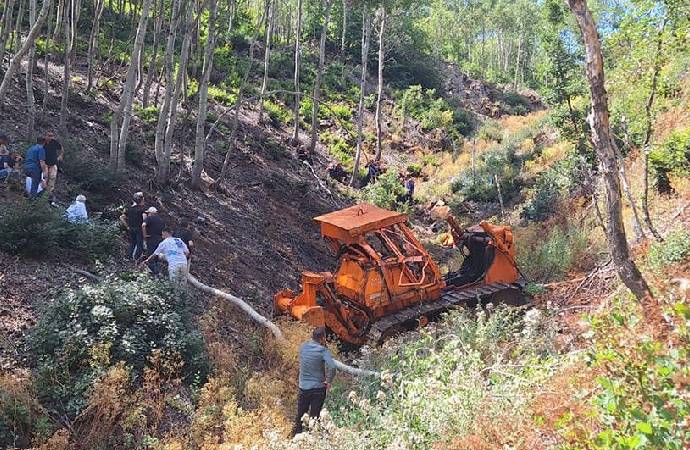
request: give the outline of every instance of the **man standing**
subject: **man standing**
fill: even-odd
[[[298,397],[297,414],[292,432],[293,436],[303,431],[302,417],[308,412],[311,418],[318,418],[325,400],[327,391],[335,375],[335,363],[330,352],[325,346],[326,327],[317,327],[312,334],[312,339],[304,343],[300,349],[299,390]]]
[[[166,226],[162,231],[163,239],[147,259],[142,262],[142,264],[149,264],[155,258],[163,257],[167,261],[168,268],[169,280],[182,287],[186,282],[188,270],[187,259],[189,255],[189,251],[185,243],[180,239],[172,236],[172,230]]]
[[[43,137],[37,139],[37,143],[29,148],[26,153],[24,167],[26,176],[31,179],[31,185],[29,193],[31,198],[36,198],[38,195],[38,188],[41,183],[45,189],[45,180],[42,181],[42,177],[46,177],[48,169],[46,163],[46,159],[45,150],[43,146]]]
[[[173,237],[181,239],[187,247],[189,252],[187,264],[187,269],[189,270],[191,266],[191,256],[194,251],[193,230],[189,227],[180,227],[176,228],[173,234]]]
[[[50,131],[46,131],[44,138],[45,160],[47,168],[46,187],[46,191],[52,202],[54,198],[53,190],[54,192],[58,169],[58,163],[64,160],[64,151],[62,145],[55,138],[55,134]]]
[[[165,227],[163,220],[159,217],[157,208],[153,207],[149,207],[146,211],[146,216],[143,221],[142,226],[142,232],[146,246],[146,256],[150,258],[162,240],[162,232]],[[153,260],[148,264],[151,270],[156,276],[160,271],[160,264],[157,260]]]
[[[125,213],[120,216],[120,220],[127,228],[130,242],[129,255],[134,261],[138,260],[142,254],[144,249],[143,240],[144,242],[142,227],[144,219],[145,208],[144,203],[144,196],[143,192],[136,192],[133,196],[133,203],[127,209]]]

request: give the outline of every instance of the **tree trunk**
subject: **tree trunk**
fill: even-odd
[[[13,16],[15,0],[6,0],[5,7],[3,11],[2,23],[2,29],[0,33],[0,69],[1,69],[5,51],[7,40],[10,36],[11,24],[12,16]]]
[[[293,131],[292,138],[293,144],[297,144],[299,140],[299,126],[300,94],[300,74],[301,52],[302,11],[303,7],[303,0],[297,0],[297,16],[295,38],[294,69],[294,86],[295,94]]]
[[[26,79],[27,108],[28,112],[27,129],[26,137],[29,143],[34,143],[34,133],[36,112],[35,101],[33,90],[33,73],[35,62],[35,55],[36,49],[34,44],[29,51],[29,57],[27,66]],[[29,27],[32,28],[36,20],[37,8],[37,4],[36,0],[29,0]]]
[[[61,103],[59,123],[59,128],[62,134],[66,134],[67,109],[69,97],[69,90],[71,83],[71,59],[78,19],[77,12],[80,6],[80,0],[66,0],[65,7],[65,17],[63,22],[64,40],[64,61],[63,84],[61,99]]]
[[[259,113],[258,120],[260,124],[263,123],[263,117],[264,107],[263,103],[267,87],[269,66],[270,64],[270,52],[273,30],[273,17],[275,13],[275,9],[277,5],[270,0],[266,0],[266,8],[267,20],[266,35],[264,57],[264,71],[261,89],[259,97]]]
[[[516,59],[516,64],[514,74],[514,78],[513,89],[517,91],[518,87],[518,78],[521,58],[522,48],[523,43],[524,25],[521,24],[518,39],[518,43]]]
[[[142,55],[144,41],[148,20],[149,12],[152,0],[143,0],[143,5],[142,10],[138,24],[136,34],[132,55],[132,60],[128,69],[126,81],[118,109],[118,116],[122,118],[122,124],[119,131],[119,138],[117,138],[117,146],[115,171],[122,171],[125,167],[125,159],[126,149],[129,131],[129,125],[131,118],[134,93],[134,89],[136,85],[136,78],[140,59]],[[115,137],[111,135],[111,142]]]
[[[89,39],[87,59],[87,86],[86,91],[89,93],[93,86],[93,76],[94,54],[96,50],[101,17],[104,9],[104,0],[95,0],[95,15]]]
[[[348,0],[342,0],[342,6],[343,14],[342,23],[341,38],[341,42],[340,51],[343,56],[345,52],[346,38],[348,18]]]
[[[20,0],[19,6],[15,22],[14,28],[14,32],[10,43],[10,47],[13,52],[15,52],[18,50],[21,39],[21,29],[22,21],[24,13],[24,0]]]
[[[24,57],[34,45],[36,39],[48,15],[48,13],[52,0],[45,0],[40,11],[38,18],[30,30],[25,41],[19,50],[12,58],[9,63],[8,68],[3,77],[2,83],[0,85],[0,110],[4,104],[6,94],[12,79],[21,65],[21,62]]]
[[[661,58],[663,46],[663,37],[666,24],[666,18],[664,18],[657,36],[657,45],[653,69],[650,91],[645,110],[646,120],[645,138],[642,146],[643,156],[643,185],[642,208],[645,222],[648,228],[657,241],[663,242],[663,238],[656,229],[652,221],[649,211],[648,201],[649,183],[649,144],[651,140],[653,121],[652,111],[657,88],[658,84],[658,80],[661,68]]]
[[[173,139],[178,113],[178,103],[184,94],[183,87],[183,83],[187,76],[187,67],[189,59],[191,43],[194,31],[196,26],[193,20],[193,9],[189,5],[187,8],[187,14],[185,18],[185,34],[183,40],[178,71],[175,81],[175,85],[172,98],[169,109],[169,118],[165,129],[164,150],[164,159],[167,163],[163,169],[166,177],[161,180],[165,183],[168,183],[169,169],[169,164],[171,159]]]
[[[158,184],[165,184],[167,181],[170,161],[165,159],[164,154],[165,129],[169,120],[174,87],[173,73],[174,69],[174,56],[176,36],[180,14],[180,0],[174,0],[171,14],[164,58],[165,82],[165,87],[163,99],[163,103],[160,108],[158,120],[155,133],[154,152],[158,167],[156,180]]]
[[[29,118],[26,125],[26,139],[30,142],[34,142],[34,130],[36,122],[36,101],[34,98],[34,66],[36,63],[36,46],[32,45],[29,51],[29,61],[26,67],[26,106],[29,113]],[[29,0],[29,27],[32,27],[36,21],[36,0]]]
[[[376,110],[375,114],[376,134],[376,149],[375,160],[380,161],[382,154],[382,128],[381,124],[382,116],[383,79],[383,71],[385,59],[385,51],[384,40],[386,20],[386,11],[384,6],[380,6],[380,13],[379,45],[378,56],[378,78]]]
[[[607,239],[610,252],[620,278],[639,300],[652,299],[652,294],[645,280],[630,255],[622,216],[620,183],[615,152],[612,146],[607,98],[604,79],[604,63],[599,39],[594,21],[585,0],[566,0],[574,15],[581,32],[586,52],[586,71],[590,86],[592,109],[591,124],[592,138],[605,182],[608,225],[607,230]]]
[[[154,33],[153,50],[147,73],[146,81],[144,87],[142,101],[142,107],[147,109],[149,100],[151,87],[154,76],[158,73],[157,69],[159,42],[159,36],[161,32],[164,15],[164,4],[163,0],[160,0],[157,13],[156,11],[156,20],[154,26]]]
[[[310,153],[314,153],[318,136],[318,111],[320,100],[320,87],[325,61],[325,47],[330,16],[333,0],[325,0],[325,5],[324,20],[321,31],[319,51],[319,61],[314,86],[311,128],[311,136],[309,149]]]
[[[622,189],[626,196],[631,208],[633,215],[632,222],[633,228],[633,232],[635,236],[635,240],[639,241],[646,238],[642,225],[635,200],[630,186],[628,182],[627,175],[625,168],[625,162],[623,157],[615,142],[613,140],[611,144],[614,149],[618,162],[620,180]]]
[[[245,72],[242,80],[238,89],[237,98],[233,107],[234,111],[231,133],[228,140],[228,148],[218,177],[214,180],[213,184],[217,184],[221,182],[226,175],[229,165],[231,156],[235,149],[235,141],[239,128],[239,120],[240,108],[243,102],[244,91],[246,87],[254,62],[254,52],[259,36],[259,31],[265,19],[265,14],[262,14],[257,25],[255,33],[249,47],[249,63]]]
[[[349,184],[351,187],[357,177],[359,168],[362,151],[363,137],[363,126],[364,104],[369,46],[370,42],[370,37],[371,21],[366,4],[364,4],[362,13],[363,18],[361,66],[360,94],[359,98],[357,124],[357,138],[356,151],[351,178]]]
[[[195,146],[191,185],[195,189],[200,189],[201,185],[201,177],[204,165],[206,146],[205,125],[207,116],[208,104],[208,86],[213,64],[213,54],[215,43],[215,25],[217,13],[217,0],[210,0],[209,10],[210,18],[208,24],[208,34],[204,57],[202,79],[199,88],[199,104],[196,128],[196,133]]]

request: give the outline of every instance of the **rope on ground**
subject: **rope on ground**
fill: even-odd
[[[280,329],[272,322],[260,314],[253,308],[243,300],[233,295],[207,285],[199,281],[192,275],[188,273],[188,280],[191,285],[202,291],[229,301],[237,306],[249,315],[255,321],[261,325],[267,327],[276,338],[283,345],[286,341]],[[356,376],[379,376],[378,372],[357,368],[346,364],[335,359],[336,369]]]

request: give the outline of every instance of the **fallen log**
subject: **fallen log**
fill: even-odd
[[[280,329],[272,322],[260,314],[247,303],[238,297],[207,285],[199,281],[192,275],[188,273],[188,280],[191,285],[204,292],[229,301],[237,306],[250,316],[256,322],[270,330],[280,344],[285,344],[286,341]],[[356,376],[379,376],[378,372],[362,369],[347,365],[335,359],[336,369]]]

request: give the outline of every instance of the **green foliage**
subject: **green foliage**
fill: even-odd
[[[119,175],[112,172],[108,166],[101,161],[72,152],[66,152],[65,158],[61,167],[65,174],[83,190],[93,194],[105,195],[114,192],[120,184],[121,180]]]
[[[355,151],[355,149],[349,145],[346,140],[336,133],[328,131],[325,131],[319,135],[320,142],[328,148],[330,155],[343,164],[348,165],[352,164]]]
[[[561,280],[588,249],[587,231],[573,226],[555,226],[549,229],[542,229],[538,238],[533,242],[521,242],[518,248],[518,265],[530,280],[539,282],[556,281]]]
[[[408,212],[409,205],[401,200],[407,192],[396,171],[392,170],[388,170],[377,178],[376,182],[367,185],[362,191],[363,198],[368,202],[383,208],[403,212]]]
[[[503,131],[500,126],[499,122],[495,120],[489,119],[482,125],[478,132],[478,138],[489,141],[501,142],[503,138]]]
[[[533,195],[524,205],[520,216],[527,220],[537,222],[544,221],[551,217],[558,209],[565,194],[571,191],[574,187],[578,186],[581,179],[581,174],[578,168],[575,157],[572,156],[558,162],[539,174],[533,191]]]
[[[690,127],[683,130],[673,132],[664,143],[653,148],[649,155],[650,164],[656,175],[657,188],[661,188],[665,183],[669,183],[668,176],[671,174],[685,176],[690,175]]]
[[[463,200],[482,202],[499,202],[497,180],[499,184],[503,200],[507,201],[518,193],[522,183],[520,176],[520,166],[521,160],[515,155],[516,147],[512,145],[503,145],[481,155],[474,174],[472,173],[471,168],[462,172],[451,185],[452,192],[461,196]]]
[[[388,343],[381,349],[362,351],[363,364],[371,364],[382,372],[381,379],[376,381],[362,380],[360,386],[348,395],[344,392],[333,392],[327,400],[336,424],[354,429],[351,448],[444,448],[441,443],[463,442],[463,438],[479,432],[483,423],[504,420],[508,410],[518,415],[528,407],[531,398],[556,367],[553,339],[556,330],[540,311],[532,310],[524,314],[518,309],[498,307],[489,314],[481,309],[476,312],[458,311],[447,314],[442,322]]]
[[[156,123],[158,119],[159,112],[159,108],[156,106],[150,106],[146,108],[142,108],[138,107],[136,109],[136,114],[139,118],[141,120],[147,124],[152,125]]]
[[[597,368],[600,374],[596,379],[599,389],[593,403],[596,408],[597,418],[604,427],[601,431],[593,433],[591,447],[600,450],[629,450],[647,448],[678,450],[686,448],[688,432],[683,420],[690,416],[690,400],[687,395],[687,380],[690,375],[690,368],[687,363],[690,349],[690,308],[684,303],[675,303],[667,314],[677,325],[673,340],[656,341],[643,332],[636,336],[630,331],[641,320],[631,300],[619,300],[619,304],[615,306],[609,314],[591,319],[595,339],[593,349],[587,354],[589,364]]]
[[[690,232],[684,229],[680,229],[668,234],[663,243],[655,242],[650,245],[647,254],[647,263],[655,271],[661,272],[665,267],[682,262],[690,257]]]
[[[265,112],[266,112],[271,120],[275,125],[284,124],[286,125],[290,123],[292,119],[292,115],[290,111],[283,105],[270,100],[264,100],[263,104]]]
[[[131,279],[110,278],[96,285],[87,285],[67,291],[46,306],[39,321],[28,337],[28,343],[37,358],[37,386],[45,406],[60,414],[75,417],[83,408],[86,394],[93,381],[113,365],[121,361],[131,368],[135,376],[140,376],[155,351],[165,358],[181,358],[184,363],[181,374],[184,381],[190,383],[199,378],[203,380],[208,372],[208,363],[202,339],[193,323],[189,306],[184,295],[173,291],[167,284],[144,276],[139,276]]]
[[[434,89],[424,89],[419,85],[414,85],[402,91],[398,100],[394,111],[400,117],[404,118],[409,117],[419,121],[424,131],[440,128],[447,129],[452,136],[457,138],[461,135],[467,134],[471,128],[471,124],[468,118],[468,113],[460,108],[453,109],[444,99],[437,97]]]
[[[118,230],[115,224],[97,222],[73,224],[67,221],[60,210],[50,207],[46,201],[24,201],[11,208],[1,208],[0,213],[0,227],[3,231],[3,238],[0,242],[0,248],[8,253],[33,257],[45,257],[70,255],[90,261],[110,259],[117,246],[118,236]]]
[[[208,96],[212,99],[223,105],[228,106],[234,105],[237,100],[237,96],[235,92],[230,92],[222,88],[214,86],[208,86]]]

